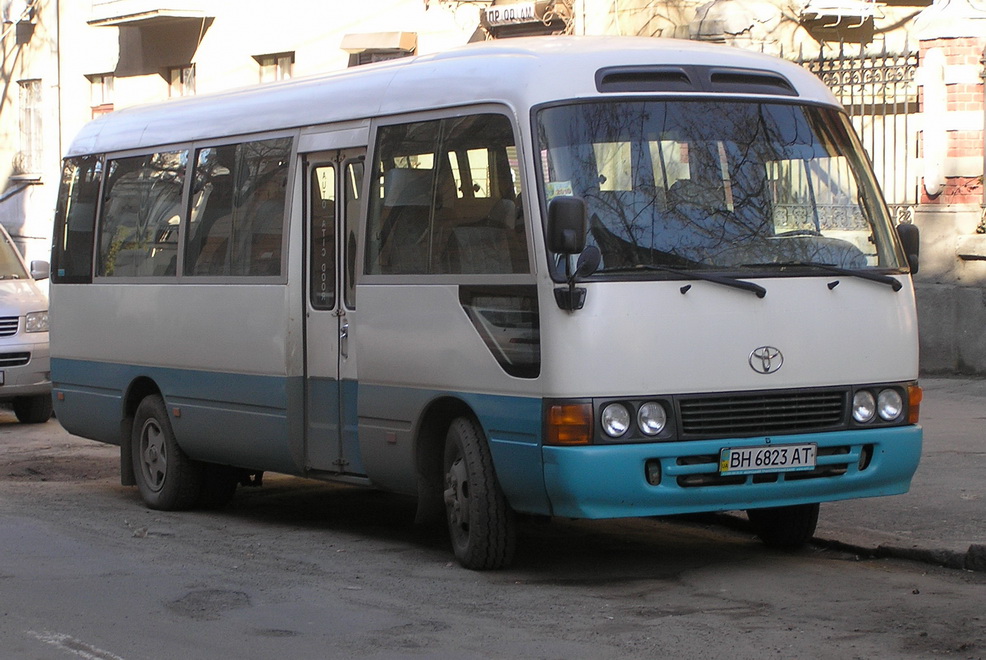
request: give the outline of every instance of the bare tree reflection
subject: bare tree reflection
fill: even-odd
[[[604,268],[632,268],[636,266],[665,266],[677,268],[731,269],[748,264],[787,262],[816,262],[849,268],[893,264],[896,255],[880,199],[851,138],[844,116],[833,110],[794,105],[696,100],[684,102],[603,102],[553,107],[540,112],[538,126],[547,194],[571,194],[585,199],[590,217],[590,241],[602,250]]]

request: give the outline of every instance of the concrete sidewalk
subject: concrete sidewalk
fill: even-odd
[[[906,495],[822,504],[815,539],[819,542],[849,549],[865,554],[913,559],[960,569],[986,571],[986,379],[948,378],[926,378],[919,381],[924,390],[920,421],[925,430],[922,459],[909,491]]]

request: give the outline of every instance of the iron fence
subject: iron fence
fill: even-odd
[[[837,49],[825,49],[824,44],[817,57],[799,57],[793,60],[818,76],[831,90],[844,106],[872,162],[876,176],[883,189],[887,202],[897,221],[909,221],[919,200],[918,139],[918,122],[914,119],[920,111],[915,75],[918,64],[918,53],[905,46],[901,53],[867,53],[864,46],[840,44]]]

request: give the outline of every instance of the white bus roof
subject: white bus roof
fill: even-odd
[[[442,52],[348,69],[343,71],[119,110],[90,122],[77,134],[67,156],[118,151],[368,118],[418,110],[488,102],[504,103],[518,109],[550,101],[607,96],[600,92],[598,72],[602,69],[629,72],[684,67],[715,67],[727,71],[750,70],[773,74],[789,84],[789,91],[778,90],[777,97],[838,106],[838,102],[821,81],[798,65],[754,52],[693,41],[639,37],[593,37],[572,36],[523,38],[477,43]],[[750,96],[741,89],[728,92],[732,96]],[[690,89],[689,94],[709,94],[708,90]]]

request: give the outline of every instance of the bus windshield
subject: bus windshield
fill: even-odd
[[[811,268],[899,271],[906,265],[878,190],[846,115],[833,109],[790,104],[711,100],[619,101],[573,103],[542,108],[536,115],[545,203],[557,196],[575,196],[585,200],[589,221],[588,243],[597,245],[603,255],[599,274],[630,273],[659,277],[663,269],[737,271],[747,276],[754,271],[775,275]]]

